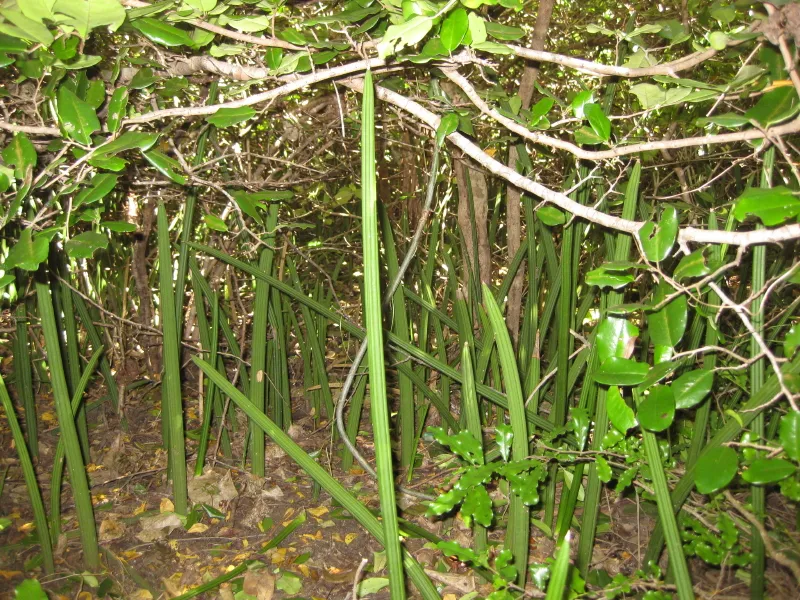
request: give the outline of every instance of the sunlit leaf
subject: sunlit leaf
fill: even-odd
[[[442,24],[440,34],[440,38],[443,46],[448,52],[452,52],[460,46],[468,30],[469,24],[467,12],[464,8],[458,8],[449,14]]]
[[[220,128],[225,128],[248,120],[255,116],[257,112],[249,106],[234,108],[223,108],[219,109],[212,115],[206,117],[206,121]]]
[[[95,109],[90,105],[76,96],[67,86],[63,85],[58,90],[58,117],[68,136],[83,145],[91,145],[91,134],[100,129],[100,124]]]
[[[87,259],[91,258],[96,250],[101,249],[106,249],[108,246],[108,236],[94,231],[89,231],[80,234],[67,241],[65,248],[68,255],[73,258],[80,259]]]
[[[777,186],[773,188],[747,188],[736,201],[733,214],[737,220],[743,221],[750,215],[756,216],[767,226],[779,225],[790,219],[797,217],[800,213],[800,200],[795,196],[793,191],[783,186]]]
[[[744,117],[749,120],[753,120],[763,127],[770,127],[796,115],[800,107],[796,90],[791,86],[777,88],[764,94],[755,105],[744,114]]]

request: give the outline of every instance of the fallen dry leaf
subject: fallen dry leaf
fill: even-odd
[[[256,570],[248,570],[245,574],[242,588],[245,593],[255,597],[259,600],[271,600],[273,596],[275,588],[275,578],[265,569],[260,569]]]

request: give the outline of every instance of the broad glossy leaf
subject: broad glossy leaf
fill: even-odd
[[[410,20],[396,25],[391,25],[387,30],[383,38],[378,44],[378,53],[381,58],[385,58],[401,50],[407,46],[414,46],[424,38],[430,31],[433,25],[432,18],[425,16],[416,16]]]
[[[587,438],[590,426],[590,420],[588,412],[585,408],[577,407],[573,407],[570,412],[570,417],[569,428],[574,432],[578,442],[578,447],[583,447]]]
[[[140,68],[130,81],[129,85],[131,89],[144,89],[162,79],[161,75],[157,74],[151,67]]]
[[[249,120],[257,114],[255,110],[250,106],[235,108],[223,108],[219,109],[212,115],[205,117],[207,121],[219,128],[224,128]]]
[[[657,383],[663,380],[680,367],[680,363],[666,361],[654,365],[648,373],[646,378],[639,384],[638,388],[639,392],[644,392]]]
[[[58,22],[73,27],[84,40],[94,28],[105,27],[115,32],[124,22],[126,15],[125,10],[117,0],[57,0],[55,9],[58,14]]]
[[[16,600],[48,600],[48,596],[37,579],[26,579],[15,587],[15,596]]]
[[[441,118],[439,126],[437,127],[436,136],[436,141],[437,145],[441,146],[447,136],[453,133],[457,130],[459,122],[459,116],[455,113],[448,113]]]
[[[709,369],[698,369],[684,373],[676,379],[671,385],[675,397],[676,409],[685,409],[690,408],[700,403],[708,394],[712,387],[714,379],[714,372]]]
[[[675,269],[673,274],[676,280],[682,280],[686,278],[700,277],[711,273],[713,269],[708,256],[709,247],[707,246],[691,253],[683,257]]]
[[[125,115],[129,95],[127,86],[122,86],[115,89],[108,104],[107,119],[106,123],[109,131],[114,134],[119,130],[122,120]]]
[[[610,482],[613,476],[611,468],[605,458],[601,456],[597,456],[595,459],[596,468],[597,470],[597,475],[601,482],[606,483]]]
[[[638,420],[642,427],[650,431],[659,432],[668,428],[673,422],[676,408],[674,396],[670,386],[657,385],[649,389],[649,393],[644,397],[638,407],[637,414]]]
[[[584,126],[574,131],[575,142],[581,145],[597,145],[608,140],[604,139],[591,128],[586,126]]]
[[[779,87],[763,95],[755,105],[745,113],[744,117],[750,120],[754,120],[763,127],[769,127],[772,125],[777,124],[795,115],[800,109],[797,93],[792,85],[784,87]]]
[[[610,287],[614,289],[619,289],[634,281],[634,276],[624,272],[610,270],[604,265],[587,273],[585,280],[588,285],[592,285],[600,287]]]
[[[502,424],[496,425],[496,433],[495,438],[502,457],[504,461],[508,461],[509,458],[513,440],[513,431],[510,425]]]
[[[566,222],[567,218],[564,212],[553,206],[549,205],[544,205],[536,211],[536,215],[544,224],[552,227],[564,224]]]
[[[606,395],[606,408],[609,419],[614,427],[623,434],[638,424],[633,410],[625,401],[618,386],[611,386]]]
[[[148,152],[143,153],[147,161],[161,173],[176,183],[181,185],[185,185],[187,181],[187,177],[176,171],[181,168],[179,163],[175,160],[158,151],[153,150]]]
[[[136,231],[137,227],[135,224],[122,221],[104,221],[99,223],[99,226],[107,228],[112,231],[119,233],[131,233]]]
[[[3,28],[4,33],[39,43],[48,48],[52,44],[54,37],[47,27],[42,22],[30,18],[26,16],[18,9],[10,8],[0,8],[0,14],[15,27]]]
[[[511,485],[512,492],[520,497],[521,501],[527,506],[537,505],[540,499],[539,494],[538,487],[541,481],[541,478],[538,472],[531,471],[517,476],[509,476],[508,478]]]
[[[436,545],[439,550],[446,556],[455,556],[460,562],[476,562],[478,559],[478,555],[471,549],[460,546],[457,542],[449,541],[439,541]]]
[[[31,229],[25,229],[20,234],[18,240],[10,250],[6,259],[3,264],[3,269],[7,272],[15,267],[29,271],[35,271],[39,268],[39,264],[47,260],[49,252],[49,239],[44,235],[40,235],[33,239]]]
[[[472,47],[476,50],[499,55],[509,55],[513,54],[513,50],[506,45],[487,41],[479,44],[473,44]]]
[[[800,324],[794,325],[788,330],[784,339],[784,354],[786,358],[792,358],[795,352],[800,345]]]
[[[461,515],[468,527],[470,524],[470,520],[473,519],[482,526],[487,527],[491,526],[493,515],[492,500],[484,486],[480,485],[470,488],[465,497],[461,507]]]
[[[790,462],[783,459],[758,459],[753,462],[748,469],[742,473],[742,478],[749,483],[756,485],[763,485],[778,482],[788,477],[796,472],[796,467]]]
[[[487,34],[497,39],[505,41],[515,41],[525,36],[525,31],[517,27],[506,26],[499,23],[486,21],[486,30]]]
[[[217,4],[217,0],[184,0],[186,4],[190,6],[196,10],[203,12],[208,12],[214,9]]]
[[[95,156],[112,156],[120,152],[134,149],[138,149],[142,151],[147,151],[158,141],[159,135],[152,133],[148,133],[137,131],[127,131],[112,141],[107,143],[96,149]]]
[[[2,157],[7,165],[15,167],[14,172],[15,179],[21,180],[25,179],[26,173],[36,166],[38,157],[35,148],[25,133],[17,132],[13,137],[2,153]]]
[[[648,331],[654,344],[674,348],[680,341],[685,333],[688,317],[688,302],[685,295],[681,295],[667,303],[664,307],[657,311],[647,313]],[[663,282],[658,285],[653,298],[653,305],[659,305],[673,289],[667,284]]]
[[[735,450],[727,446],[717,446],[706,451],[699,459],[696,466],[694,476],[696,489],[703,494],[711,494],[725,488],[734,478],[738,470],[738,456]]]
[[[676,209],[669,205],[664,208],[659,223],[647,222],[636,233],[646,256],[651,262],[659,262],[665,260],[670,254],[678,233],[678,215]]]
[[[629,358],[632,352],[635,341],[639,334],[639,329],[630,320],[614,317],[608,317],[602,321],[598,327],[596,341],[599,359],[601,364],[611,357]]]
[[[99,173],[92,178],[88,186],[76,195],[72,208],[76,209],[84,204],[90,204],[100,200],[113,190],[117,183],[119,176],[114,174],[106,173]]]
[[[4,34],[0,34],[0,52],[17,54],[25,52],[29,45],[18,39]],[[77,39],[75,44],[77,47]]]
[[[180,46],[193,47],[194,43],[187,31],[168,24],[158,19],[147,17],[136,20],[131,25],[152,41],[168,47],[175,47]]]
[[[66,252],[70,257],[78,259],[86,259],[91,258],[96,250],[108,248],[108,239],[106,235],[92,231],[88,231],[68,240],[65,246]]]
[[[447,434],[443,428],[439,427],[430,427],[429,431],[439,443],[448,447],[455,453],[465,460],[474,465],[479,465],[483,464],[484,460],[482,444],[468,430],[462,430],[452,435]]]
[[[792,410],[781,417],[780,423],[779,438],[785,452],[788,457],[796,461],[800,461],[800,412]]]
[[[710,117],[700,118],[695,121],[698,126],[703,126],[707,124],[713,124],[731,129],[738,128],[749,123],[749,120],[739,113],[726,113]]]
[[[476,13],[470,12],[468,15],[468,26],[472,44],[481,43],[486,41],[488,32],[487,31],[487,22]]]
[[[58,113],[59,119],[68,136],[81,144],[88,146],[92,144],[91,134],[101,129],[95,109],[89,104],[81,99],[66,86],[62,85],[58,92]]]
[[[595,134],[604,142],[609,141],[611,130],[611,122],[598,104],[592,103],[588,103],[584,105],[584,115],[588,120]]]
[[[650,368],[648,364],[638,362],[634,360],[612,357],[603,363],[598,369],[595,374],[595,381],[601,384],[606,385],[632,386],[640,384],[645,379]]]
[[[267,48],[264,53],[264,58],[267,65],[271,70],[275,70],[281,65],[284,54],[283,49],[279,48]]]
[[[228,228],[223,219],[215,215],[211,214],[204,214],[203,219],[207,227],[210,229],[223,232],[227,232]]]
[[[440,34],[442,44],[447,52],[452,52],[460,46],[468,30],[469,24],[468,16],[466,10],[462,8],[458,8],[449,14],[442,24]]]
[[[800,201],[789,188],[782,186],[777,186],[773,188],[748,188],[737,200],[734,206],[734,215],[737,220],[743,221],[750,215],[756,216],[767,226],[779,225],[790,219],[797,217],[800,213]]]

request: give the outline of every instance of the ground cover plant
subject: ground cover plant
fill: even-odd
[[[800,262],[798,4],[793,2],[588,2],[501,0],[357,0],[330,2],[273,0],[1,0],[0,13],[0,292],[4,308],[0,347],[0,596],[12,598],[429,598],[793,598],[800,583]]]

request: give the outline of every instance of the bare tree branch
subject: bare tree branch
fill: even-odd
[[[539,183],[525,177],[488,155],[472,141],[458,133],[448,135],[448,140],[489,171],[522,189],[575,215],[602,226],[612,229],[633,234],[642,227],[645,223],[623,219],[607,214],[588,206],[581,205],[563,194],[550,189]],[[772,229],[765,229],[742,232],[730,232],[718,230],[708,230],[691,227],[682,228],[678,235],[678,243],[703,243],[726,244],[738,246],[748,246],[753,244],[776,243],[800,238],[800,223]],[[416,102],[395,92],[376,85],[376,93],[378,98],[410,113],[435,131],[440,123],[440,118]],[[343,84],[359,93],[363,92],[363,80],[350,79]]]

